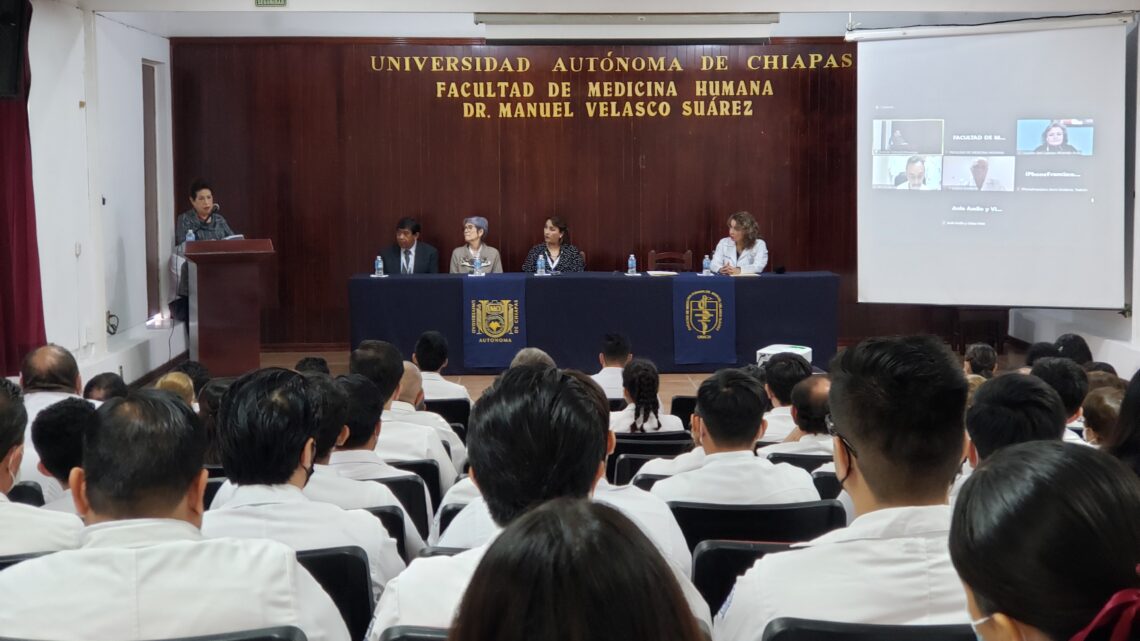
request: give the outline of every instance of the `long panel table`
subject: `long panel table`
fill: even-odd
[[[671,278],[590,272],[526,278],[525,317],[528,345],[547,351],[560,366],[592,372],[599,368],[597,357],[605,333],[621,332],[630,338],[635,356],[652,359],[662,373],[706,372],[721,368],[723,364],[676,364],[674,358]],[[442,332],[449,342],[448,374],[493,374],[499,371],[464,367],[463,338],[471,312],[464,309],[463,275],[419,275],[376,278],[361,275],[350,278],[348,285],[352,348],[367,339],[385,340],[397,346],[409,361],[418,335],[430,329]],[[735,278],[736,350],[739,365],[755,362],[755,350],[775,342],[812,347],[814,366],[825,368],[837,349],[837,304],[839,277],[832,272],[804,272]]]

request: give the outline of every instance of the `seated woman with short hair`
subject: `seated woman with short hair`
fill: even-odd
[[[667,414],[662,414],[658,397],[659,383],[659,373],[654,364],[646,359],[634,359],[625,365],[622,371],[623,398],[628,404],[623,410],[610,413],[610,430],[617,433],[638,433],[664,431],[674,431],[683,432],[684,428],[680,418]]]
[[[470,274],[474,272],[475,262],[479,263],[479,273],[503,273],[499,251],[485,244],[485,238],[488,231],[488,222],[486,218],[479,216],[465,218],[463,222],[463,236],[465,244],[453,250],[450,265],[450,273]]]

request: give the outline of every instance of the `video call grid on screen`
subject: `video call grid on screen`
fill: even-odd
[[[1117,307],[1123,305],[1125,26],[1035,32],[863,42],[859,45],[858,113],[859,177],[859,285],[861,301],[1078,307]],[[899,60],[914,62],[923,73],[900,76]],[[1073,270],[1072,255],[1097,256]]]

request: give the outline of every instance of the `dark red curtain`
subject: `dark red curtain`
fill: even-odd
[[[27,42],[32,9],[30,0],[25,0],[24,19],[20,29],[20,41],[22,45],[22,92],[18,98],[0,100],[0,347],[0,374],[9,375],[17,373],[23,355],[31,349],[46,342],[43,311],[32,176],[32,161],[27,109],[30,86],[30,72],[27,55]]]

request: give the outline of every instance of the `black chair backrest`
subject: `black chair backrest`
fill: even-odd
[[[690,419],[695,410],[696,404],[696,396],[677,395],[672,398],[669,414],[679,417],[686,430],[691,430]]]
[[[449,423],[459,423],[465,426],[468,424],[471,406],[467,399],[446,399],[444,400],[426,400],[424,403],[426,410],[440,415]]]
[[[270,628],[222,633],[210,635],[172,639],[167,641],[307,641],[307,637],[301,629],[291,626],[280,626]]]
[[[773,543],[718,540],[706,540],[697,545],[693,553],[693,583],[709,605],[711,612],[719,612],[723,603],[735,585],[736,580],[758,560],[768,553],[784,551],[791,546],[786,543]]]
[[[402,510],[399,506],[378,506],[365,509],[378,518],[388,533],[396,542],[399,554],[406,563],[410,561],[407,555],[405,544],[404,514]]]
[[[215,478],[208,478],[206,487],[204,493],[204,504],[207,509],[209,509],[218,491],[227,479],[224,477],[219,477]]]
[[[449,630],[447,629],[416,626],[394,626],[384,631],[380,638],[380,641],[441,641],[447,639]]]
[[[639,473],[633,477],[631,484],[645,491],[649,491],[657,481],[668,477],[668,475],[650,474]]]
[[[387,486],[401,503],[405,511],[424,540],[429,536],[430,518],[424,496],[426,483],[417,475],[412,475],[392,477],[374,480]]]
[[[617,412],[622,411],[626,407],[628,403],[623,399],[614,399],[610,398],[612,399],[608,399],[609,403],[609,407],[611,412]]]
[[[822,499],[834,499],[838,497],[842,487],[835,472],[821,471],[816,471],[812,473],[813,482]]]
[[[647,462],[655,458],[654,456],[646,454],[622,454],[617,456],[615,464],[614,479],[615,484],[620,485],[628,484],[637,474],[639,469]]]
[[[332,599],[343,618],[351,639],[364,639],[372,618],[374,603],[368,559],[364,550],[356,546],[297,551],[298,562],[305,567]]]
[[[463,423],[451,422],[450,426],[460,439],[463,444],[466,445],[466,436],[467,432],[466,427]]]
[[[0,556],[0,572],[23,561],[35,558],[47,554],[42,552],[37,553],[31,553]]]
[[[810,540],[827,532],[846,525],[846,515],[841,503],[835,500],[818,501],[769,505],[725,505],[684,502],[669,502],[670,507],[692,551],[701,541],[717,539],[795,543]]]
[[[623,454],[639,454],[670,458],[690,450],[693,445],[691,438],[685,433],[670,432],[663,434],[658,433],[630,435],[625,434],[619,435],[616,439],[615,449],[607,461],[607,479],[614,483],[616,459]]]
[[[424,480],[427,486],[433,510],[438,509],[442,496],[440,481],[439,465],[435,460],[425,459],[418,460],[398,461],[387,461],[392,467],[414,473]]]
[[[440,520],[440,535],[448,528],[452,521],[466,505],[461,503],[450,503],[441,507],[439,512]]]
[[[792,618],[779,618],[770,622],[763,632],[762,641],[975,641],[976,637],[969,624],[951,625],[888,625],[841,623]]]
[[[441,438],[441,442],[446,452],[448,457],[451,458],[452,454],[451,449],[451,444],[447,439]]]
[[[419,556],[422,557],[451,556],[467,551],[464,548],[440,547],[436,546],[428,546],[421,549]]]
[[[785,463],[790,464],[810,472],[812,472],[823,464],[832,462],[834,457],[823,455],[819,455],[788,453],[771,453],[766,456],[773,463]]]
[[[7,494],[9,501],[37,507],[42,507],[45,503],[44,495],[41,487],[38,482],[30,481],[21,481],[13,486]]]
[[[221,478],[225,477],[224,467],[220,465],[214,465],[208,464],[203,467],[207,470],[209,478]]]

